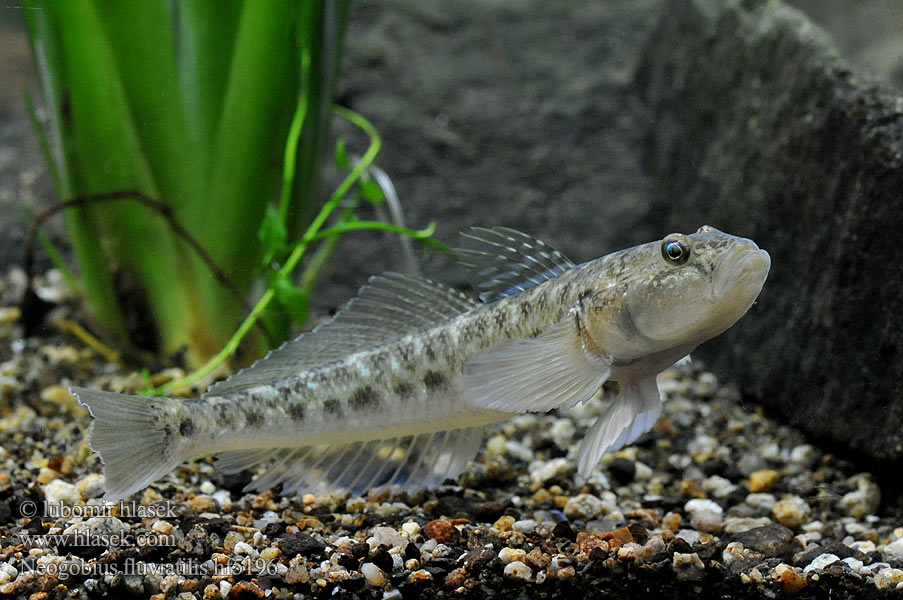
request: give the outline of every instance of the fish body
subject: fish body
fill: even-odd
[[[544,243],[510,229],[473,229],[468,236],[472,247],[459,251],[484,304],[440,284],[395,274],[374,277],[334,320],[292,341],[195,399],[145,398],[78,388],[71,390],[95,417],[90,441],[104,464],[107,498],[116,499],[134,493],[195,456],[217,454],[219,469],[237,471],[267,462],[268,468],[251,486],[261,490],[281,482],[285,493],[301,488],[364,490],[376,486],[420,487],[454,477],[478,451],[483,427],[522,412],[568,407],[590,399],[607,379],[618,382],[621,390],[607,412],[590,428],[578,454],[579,473],[586,477],[604,452],[628,444],[653,426],[662,408],[654,376],[686,355],[700,343],[724,331],[746,312],[763,286],[770,264],[768,254],[749,241],[705,227],[687,236],[677,234],[576,265]]]

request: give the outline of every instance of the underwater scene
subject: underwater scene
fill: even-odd
[[[877,0],[612,0],[608,2],[373,0],[30,0],[0,8],[0,318],[0,598],[251,598],[894,598],[903,596],[903,247],[903,6]]]

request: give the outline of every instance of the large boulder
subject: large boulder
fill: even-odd
[[[772,254],[772,270],[759,301],[747,316],[718,341],[702,349],[702,355],[791,424],[862,455],[898,467],[903,463],[903,128],[903,98],[887,86],[868,79],[849,68],[823,33],[796,11],[771,0],[675,0],[668,3],[659,24],[648,39],[635,83],[645,111],[644,165],[653,182],[654,208],[650,215],[660,230],[693,231],[702,221],[730,232],[751,237]]]

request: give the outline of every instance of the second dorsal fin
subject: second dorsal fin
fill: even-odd
[[[472,285],[484,302],[492,302],[536,286],[545,281],[558,276],[576,265],[556,250],[543,242],[519,231],[505,227],[475,228],[461,234],[467,247],[454,250],[459,255],[459,262],[468,270]]]
[[[271,383],[284,378],[338,361],[351,354],[383,344],[412,332],[428,328],[435,324],[472,309],[478,303],[453,289],[432,281],[410,277],[395,273],[386,273],[371,278],[354,299],[329,322],[286,343],[249,367],[224,380],[211,386],[203,396],[220,395]]]

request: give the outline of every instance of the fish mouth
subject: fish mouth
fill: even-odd
[[[771,261],[768,252],[757,247],[754,242],[747,240],[751,248],[738,254],[733,260],[729,260],[717,270],[713,283],[710,301],[717,302],[729,294],[751,295],[754,300],[763,286],[770,268]]]

